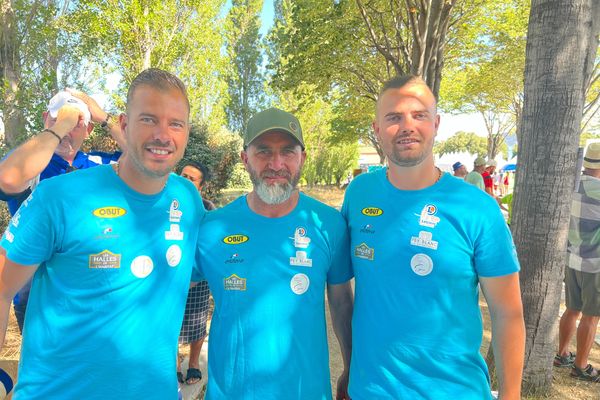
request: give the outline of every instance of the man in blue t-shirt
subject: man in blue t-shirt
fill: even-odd
[[[105,113],[92,98],[81,92],[72,90],[59,92],[50,100],[47,111],[43,113],[44,127],[43,131],[9,153],[0,163],[0,200],[6,201],[11,215],[15,214],[21,204],[31,193],[40,181],[75,170],[116,162],[120,156],[121,152],[111,153],[97,152],[85,153],[80,151],[80,147],[93,128],[93,123],[99,123],[117,142],[120,146],[124,145],[123,137],[119,126],[110,120],[110,114]],[[59,140],[52,133],[56,124],[59,128],[63,121],[57,119],[60,109],[68,105],[81,111],[82,119]],[[30,287],[30,281],[18,293],[14,300],[14,309],[19,329],[22,333]]]
[[[215,302],[209,349],[207,399],[277,399],[300,400],[332,399],[330,379],[324,301],[326,289],[334,328],[341,348],[345,369],[338,381],[337,397],[347,399],[348,368],[351,342],[350,322],[352,310],[351,273],[346,223],[338,211],[299,192],[296,188],[306,156],[300,123],[293,115],[272,107],[255,115],[248,123],[241,157],[253,184],[253,191],[225,207],[208,213],[201,225],[199,247],[200,269],[208,281]]]
[[[487,367],[479,352],[483,330],[478,302],[480,285],[488,304],[492,321],[492,339],[499,382],[500,399],[519,399],[524,349],[524,326],[518,276],[519,267],[511,237],[497,205],[491,197],[473,186],[442,172],[434,164],[432,150],[439,123],[435,97],[421,78],[405,75],[388,81],[379,96],[373,128],[388,159],[389,167],[356,177],[347,190],[342,210],[350,229],[352,262],[356,282],[352,355],[349,394],[355,400],[386,399],[452,399],[473,400],[492,399]]]
[[[42,398],[47,399],[174,399],[178,396],[175,368],[178,335],[190,279],[196,280],[198,274],[192,274],[199,221],[205,212],[196,189],[187,180],[170,173],[183,155],[189,134],[189,103],[184,85],[178,78],[164,71],[149,68],[134,79],[128,92],[127,113],[120,117],[120,127],[125,139],[125,152],[117,164],[101,166],[43,181],[22,205],[9,224],[0,244],[0,342],[4,341],[11,298],[19,288],[33,276],[28,315],[25,322],[21,357],[14,399]],[[68,105],[58,111],[56,123],[45,134],[59,141],[84,119],[81,109]]]

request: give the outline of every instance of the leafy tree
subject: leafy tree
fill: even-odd
[[[456,134],[444,141],[437,142],[434,146],[434,152],[440,156],[453,153],[466,152],[472,154],[479,154],[477,155],[487,154],[487,142],[486,138],[477,135],[471,132],[457,132]]]
[[[559,309],[565,258],[566,243],[579,135],[585,98],[585,88],[593,69],[594,56],[597,52],[600,29],[600,8],[597,0],[532,0],[527,39],[523,113],[519,136],[519,172],[516,177],[511,228],[513,232],[522,269],[520,276],[525,316],[526,334],[525,368],[523,379],[524,394],[543,395],[549,393],[552,383],[552,358],[556,348],[556,319]]]
[[[227,19],[226,30],[227,51],[231,64],[227,75],[227,79],[229,99],[226,108],[228,124],[230,129],[241,134],[245,131],[248,121],[259,109],[263,101],[262,97],[264,78],[260,71],[262,60],[259,31],[260,25],[260,20],[259,16],[262,9],[263,0],[234,0]]]
[[[336,104],[339,125],[361,127],[347,134],[361,135],[363,140],[374,146],[383,160],[383,153],[375,136],[369,128],[374,105],[383,82],[394,75],[413,73],[423,77],[437,96],[445,55],[453,47],[463,45],[457,41],[451,41],[449,33],[461,29],[459,21],[477,11],[477,7],[483,0],[457,0],[428,2],[408,0],[404,1],[365,0],[324,2],[317,0],[279,0],[275,3],[279,18],[270,36],[271,50],[271,67],[276,71],[273,77],[273,85],[281,90],[290,90],[304,83],[312,84],[318,95],[346,100]]]

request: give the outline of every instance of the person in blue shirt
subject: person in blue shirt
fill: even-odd
[[[415,76],[393,78],[385,84],[378,100],[373,128],[388,160],[388,167],[356,177],[347,189],[342,210],[350,229],[352,262],[355,278],[355,305],[352,324],[353,336],[349,394],[355,400],[378,399],[448,399],[479,400],[492,398],[488,370],[479,352],[483,334],[482,319],[478,303],[480,286],[487,301],[492,322],[492,341],[499,384],[499,394],[501,399],[519,399],[524,352],[524,325],[518,275],[519,266],[511,236],[494,199],[474,186],[441,171],[435,164],[432,150],[440,119],[437,113],[435,97],[422,79]]]
[[[4,342],[11,299],[19,288],[33,276],[28,313],[25,322],[20,363],[14,399],[176,399],[178,389],[175,360],[179,330],[190,280],[199,277],[193,271],[199,221],[205,212],[196,189],[191,183],[171,172],[183,155],[189,135],[189,103],[184,84],[176,77],[162,70],[148,68],[132,81],[127,98],[127,112],[119,118],[125,141],[125,152],[117,164],[95,167],[43,181],[22,205],[7,227],[0,244],[0,343]],[[58,111],[57,120],[49,133],[57,141],[83,121],[83,113],[77,107],[65,106]]]
[[[121,152],[110,153],[100,152],[87,153],[80,151],[82,143],[92,130],[95,122],[101,124],[111,135],[120,146],[124,146],[124,140],[119,126],[111,120],[111,116],[102,110],[92,98],[81,92],[72,90],[59,92],[50,100],[47,111],[43,113],[44,128],[53,131],[60,131],[62,122],[57,120],[60,109],[67,105],[78,109],[82,115],[81,120],[68,132],[61,134],[60,142],[50,131],[44,130],[9,153],[0,163],[0,200],[6,201],[10,214],[14,215],[23,201],[28,197],[40,181],[76,170],[116,162],[120,156]],[[30,281],[18,293],[14,300],[14,310],[19,329],[22,333],[30,287]]]
[[[335,332],[341,347],[345,369],[338,381],[337,397],[347,399],[348,366],[350,361],[352,297],[350,264],[346,223],[338,211],[299,192],[297,185],[306,156],[300,123],[293,115],[274,107],[254,115],[248,122],[241,158],[253,184],[253,190],[224,207],[206,214],[200,228],[199,255],[201,272],[208,281],[215,303],[209,345],[207,399],[276,399],[299,400],[332,399],[328,357],[327,334],[324,305],[326,290]]]

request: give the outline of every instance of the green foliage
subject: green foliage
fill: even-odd
[[[237,162],[234,166],[231,176],[228,182],[227,189],[244,189],[250,191],[252,188],[252,183],[250,179],[249,175],[244,166],[242,162]]]
[[[221,195],[221,191],[226,188],[234,170],[235,165],[238,163],[241,146],[241,139],[238,135],[222,129],[215,132],[209,131],[209,126],[205,123],[200,122],[192,125],[188,144],[183,159],[180,163],[180,168],[189,160],[193,160],[201,163],[209,169],[212,178],[205,185],[203,191],[207,198],[215,201],[219,201]]]
[[[471,132],[457,132],[456,134],[444,141],[436,142],[434,146],[434,153],[440,156],[447,154],[466,152],[475,155],[487,155],[487,138],[479,136]]]
[[[229,99],[226,106],[226,114],[230,130],[241,134],[245,131],[248,120],[261,108],[263,101],[262,95],[264,84],[264,77],[260,71],[262,60],[259,31],[260,25],[260,14],[263,4],[263,0],[233,0],[227,19],[226,30],[227,53],[230,60],[230,67],[227,73],[227,80]]]

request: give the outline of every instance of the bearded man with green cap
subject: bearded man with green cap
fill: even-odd
[[[334,328],[341,347],[345,368],[338,381],[337,398],[347,398],[348,372],[351,349],[351,318],[353,301],[347,227],[343,218],[338,211],[298,191],[297,186],[306,155],[300,122],[291,114],[273,107],[257,114],[248,122],[241,158],[253,184],[253,190],[224,207],[208,214],[201,224],[202,240],[199,244],[200,268],[208,282],[215,301],[209,350],[207,399],[332,399],[324,304],[326,289]]]

